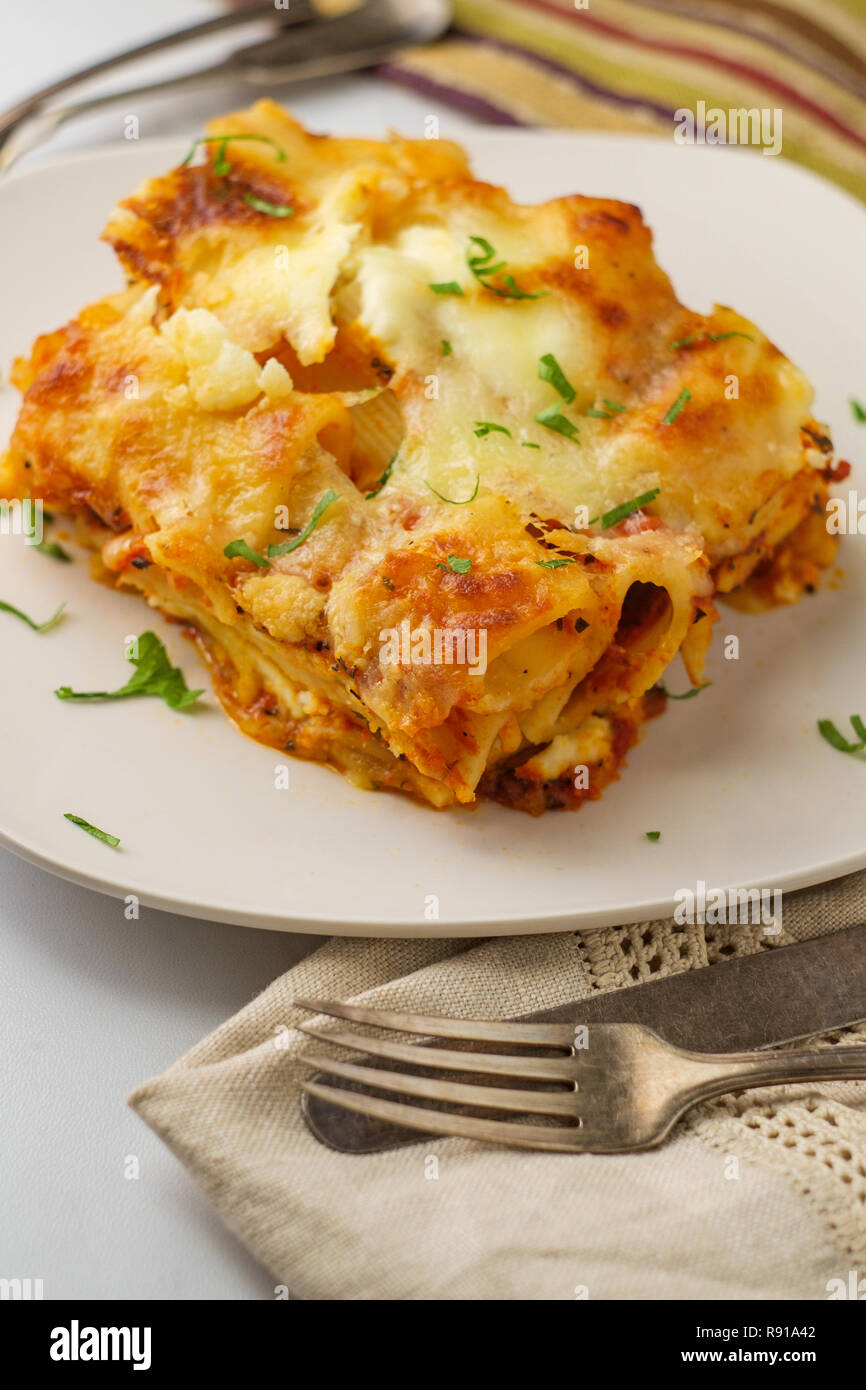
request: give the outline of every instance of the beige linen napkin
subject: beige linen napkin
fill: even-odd
[[[304,1014],[293,1006],[295,996],[332,997],[467,1017],[506,1017],[762,950],[776,948],[866,920],[866,872],[786,896],[782,935],[767,938],[758,926],[678,926],[666,920],[555,935],[469,941],[334,939],[292,969],[170,1068],[135,1091],[130,1103],[184,1164],[228,1225],[294,1297],[324,1299],[826,1299],[836,1280],[866,1276],[866,1082],[770,1088],[722,1098],[694,1109],[659,1150],[629,1155],[553,1155],[492,1148],[464,1140],[432,1139],[379,1155],[343,1155],[324,1148],[306,1130],[299,1108],[301,1080],[310,1073],[297,1056],[324,1048],[295,1031]],[[827,1038],[827,1045],[866,1041],[866,1028]]]

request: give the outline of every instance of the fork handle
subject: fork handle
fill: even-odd
[[[773,1052],[714,1054],[686,1053],[696,1067],[688,1104],[736,1090],[771,1085],[812,1081],[835,1081],[847,1079],[866,1079],[866,1046],[853,1046],[836,1049],[804,1050]]]

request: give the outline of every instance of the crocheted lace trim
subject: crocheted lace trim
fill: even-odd
[[[847,1082],[793,1086],[736,1093],[696,1107],[682,1122],[691,1133],[714,1148],[782,1174],[792,1182],[821,1218],[835,1243],[862,1268],[866,1265],[866,1082]],[[793,943],[793,938],[784,930],[770,938],[759,926],[690,924],[679,926],[649,921],[575,934],[584,966],[595,989],[607,991]],[[810,1045],[829,1048],[866,1043],[866,1024],[811,1040]]]

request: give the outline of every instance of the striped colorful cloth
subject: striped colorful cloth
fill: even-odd
[[[426,48],[409,50],[380,70],[390,78],[494,123],[672,134],[674,111],[696,107],[778,109],[783,111],[783,155],[828,178],[866,202],[866,0],[620,0],[455,0],[456,24],[444,39]]]

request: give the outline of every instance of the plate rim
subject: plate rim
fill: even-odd
[[[492,917],[439,921],[440,930],[425,930],[423,923],[408,919],[382,924],[369,917],[358,916],[351,921],[338,917],[310,914],[295,918],[281,918],[266,912],[206,905],[184,897],[167,897],[140,887],[129,877],[120,883],[54,862],[26,843],[12,839],[0,826],[0,845],[21,859],[68,882],[120,901],[132,894],[145,907],[173,914],[258,929],[305,934],[406,939],[407,931],[415,938],[440,939],[493,935],[541,935],[570,930],[588,931],[673,917],[676,904],[675,896],[610,908],[597,909],[590,920],[562,912],[547,912],[533,919]],[[866,868],[866,845],[863,849],[838,861],[776,874],[769,870],[765,880],[784,893],[816,886]],[[746,881],[735,881],[713,885],[713,891],[731,892],[756,886]]]

